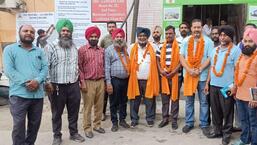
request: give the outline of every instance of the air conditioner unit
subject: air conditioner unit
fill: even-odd
[[[17,7],[19,0],[0,0],[0,8],[17,8]]]

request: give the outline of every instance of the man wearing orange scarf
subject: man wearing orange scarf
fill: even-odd
[[[202,34],[202,22],[198,19],[193,19],[191,29],[193,35],[190,36],[182,42],[182,47],[180,50],[180,61],[184,69],[183,75],[184,77],[184,96],[186,97],[185,116],[185,125],[182,130],[184,133],[188,133],[194,126],[194,106],[195,94],[198,89],[199,102],[200,104],[200,126],[202,129],[204,135],[209,135],[208,111],[209,105],[207,101],[206,96],[203,91],[205,86],[208,73],[208,67],[210,63],[210,58],[209,58],[211,51],[213,48],[213,42],[209,38]]]
[[[137,27],[137,37],[138,41],[130,46],[129,51],[130,53],[130,65],[129,70],[130,74],[128,86],[128,90],[127,94],[130,101],[130,105],[131,125],[132,129],[138,125],[139,117],[138,112],[142,97],[146,106],[146,120],[149,127],[152,127],[154,124],[156,104],[155,100],[155,96],[159,95],[159,80],[158,71],[155,52],[152,46],[149,42],[148,39],[150,35],[150,30],[147,28]]]
[[[127,128],[131,127],[125,121],[127,114],[126,110],[127,108],[127,92],[128,82],[129,70],[128,72],[129,64],[129,57],[127,51],[127,45],[125,39],[125,32],[120,28],[116,28],[112,33],[113,44],[106,48],[105,53],[105,77],[107,89],[107,93],[109,94],[110,105],[111,119],[113,125],[111,129],[111,131],[115,132],[118,131],[118,120],[119,119],[119,125],[123,127],[123,128]],[[119,115],[119,118],[118,118],[117,113],[118,111]]]
[[[175,38],[175,28],[170,25],[165,28],[165,34],[166,40],[160,49],[161,50],[157,50],[157,62],[159,70],[161,77],[161,87],[162,109],[162,113],[163,119],[161,123],[159,124],[159,128],[161,128],[167,125],[169,121],[169,107],[171,107],[172,121],[172,129],[176,130],[178,127],[177,123],[179,107],[179,89],[181,86],[183,77],[179,77],[179,70],[181,66],[179,60],[179,45]]]

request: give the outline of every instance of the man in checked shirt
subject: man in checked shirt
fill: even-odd
[[[109,46],[105,51],[105,75],[107,90],[108,95],[109,93],[110,104],[111,120],[113,125],[111,129],[111,131],[116,132],[118,129],[118,118],[119,120],[119,125],[125,128],[129,128],[130,127],[125,121],[127,114],[126,110],[127,106],[127,99],[128,101],[127,94],[128,81],[129,69],[128,71],[129,65],[129,57],[127,51],[127,47],[125,39],[124,41],[125,36],[125,32],[120,28],[118,28],[112,32],[113,45]],[[119,119],[117,115],[117,114],[117,110],[119,110]]]
[[[59,38],[54,41],[46,46],[46,52],[48,59],[49,73],[50,81],[45,88],[48,93],[51,104],[52,118],[52,123],[54,136],[53,145],[60,145],[62,141],[61,137],[62,137],[61,129],[62,125],[62,116],[65,105],[67,107],[69,127],[70,135],[70,139],[79,142],[84,142],[85,140],[78,132],[77,125],[80,103],[81,97],[78,78],[79,74],[78,67],[78,51],[76,47],[73,42],[72,35],[73,29],[73,25],[71,21],[67,19],[60,19],[56,25],[56,29],[59,34]]]

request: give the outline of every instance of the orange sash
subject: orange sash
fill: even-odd
[[[179,62],[179,47],[177,42],[175,38],[172,44],[172,57],[171,64],[168,68],[166,65],[166,48],[167,42],[164,42],[163,46],[161,50],[160,60],[161,68],[169,73],[171,72],[178,66]],[[174,102],[175,101],[178,99],[178,73],[176,73],[172,78],[172,89],[171,98]],[[162,76],[161,80],[162,86],[162,93],[169,95],[170,93],[170,89],[169,85],[168,80],[165,76]]]
[[[146,51],[143,57],[145,58],[145,57],[147,50],[150,54],[150,60],[151,58],[150,66],[150,70],[147,82],[145,96],[147,98],[153,98],[153,96],[158,96],[159,94],[159,80],[157,67],[156,56],[153,47],[152,47],[149,42],[147,45]],[[132,49],[131,48],[130,59],[130,75],[128,85],[128,92],[127,90],[128,99],[135,99],[135,97],[140,95],[139,88],[139,86],[137,76],[137,72],[139,68],[138,59],[138,43],[135,43]]]

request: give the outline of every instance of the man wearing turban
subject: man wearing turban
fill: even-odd
[[[152,37],[154,41],[150,43],[152,44],[153,47],[154,45],[154,49],[158,50],[163,43],[162,41],[161,43],[162,28],[160,26],[156,25],[156,27],[155,25],[152,31]]]
[[[139,117],[138,113],[141,100],[142,97],[146,106],[146,120],[149,127],[151,127],[154,125],[155,115],[155,110],[156,106],[155,97],[159,95],[159,80],[157,64],[156,59],[156,55],[153,46],[149,43],[148,39],[150,35],[150,31],[148,28],[138,27],[137,30],[137,42],[131,45],[129,49],[130,55],[130,63],[129,70],[130,74],[128,86],[128,90],[127,94],[130,101],[130,109],[131,123],[131,127],[134,128],[138,125]]]
[[[247,28],[244,33],[243,39],[242,41],[243,45],[242,49],[242,53],[237,63],[235,71],[235,86],[236,96],[237,100],[236,101],[238,108],[239,120],[240,118],[242,133],[241,131],[240,139],[236,141],[233,145],[243,145],[250,144],[254,145],[257,144],[257,102],[256,98],[252,98],[249,89],[252,88],[256,88],[257,86],[257,49],[256,51],[257,43],[257,29],[255,28]]]
[[[101,120],[103,108],[104,98],[105,87],[104,80],[104,49],[98,46],[99,38],[101,34],[99,27],[93,26],[86,29],[85,33],[85,37],[89,43],[79,48],[79,64],[80,80],[80,84],[82,92],[84,106],[83,119],[83,127],[86,137],[93,138],[93,134],[92,129],[99,133],[105,133],[105,130],[101,126]],[[91,119],[92,107],[94,107],[94,116],[93,125],[91,125]]]
[[[232,92],[231,93],[227,92],[226,94],[222,93],[221,89],[225,88],[233,84],[234,80],[234,72],[236,63],[241,53],[239,48],[233,44],[234,30],[235,29],[231,26],[228,25],[220,27],[219,37],[221,45],[213,50],[211,56],[211,60],[210,77],[209,75],[210,81],[210,102],[212,114],[212,120],[214,129],[214,133],[206,137],[212,138],[217,137],[222,137],[222,145],[226,145],[229,144],[233,126],[234,104],[234,100],[233,95],[236,93]],[[206,82],[206,88],[208,85]]]
[[[78,78],[79,77],[78,62],[78,51],[73,42],[72,35],[73,29],[73,25],[71,21],[67,19],[60,19],[56,25],[56,29],[59,34],[59,38],[54,41],[46,46],[46,53],[48,57],[49,74],[50,78],[48,84],[47,82],[45,88],[48,93],[51,105],[52,117],[52,123],[54,136],[53,145],[60,145],[62,141],[61,137],[62,137],[61,129],[62,127],[62,119],[61,119],[65,106],[67,107],[69,127],[70,139],[79,142],[84,142],[85,139],[78,133],[77,124],[81,97]]]
[[[125,33],[123,29],[119,28],[116,28],[112,33],[113,45],[112,45],[105,49],[105,77],[107,89],[107,92],[110,96],[110,104],[111,120],[113,125],[111,129],[115,133],[118,129],[118,119],[119,121],[119,125],[125,128],[129,128],[130,127],[126,122],[125,120],[127,115],[126,108],[127,110],[127,89],[128,85],[129,67],[129,57],[127,51],[127,47],[125,39]],[[119,119],[117,115],[119,109]]]
[[[108,34],[104,36],[102,40],[100,42],[100,47],[104,48],[105,49],[109,47],[109,46],[113,44],[112,33],[117,27],[116,22],[114,21],[108,21],[107,24],[107,28]],[[104,107],[103,112],[102,121],[105,121],[106,117],[106,111],[108,99],[108,94],[109,93],[105,92],[104,103]]]

